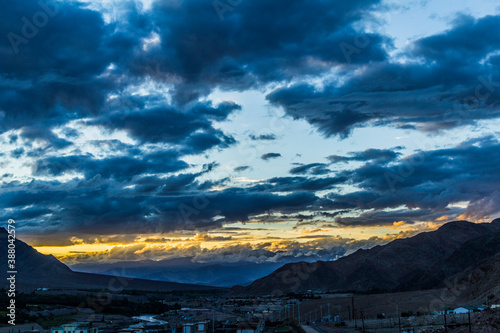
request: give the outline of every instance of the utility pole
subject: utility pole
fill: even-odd
[[[358,312],[354,310],[354,303],[353,305],[353,318],[355,322],[355,327],[356,331],[358,329],[357,322],[357,317],[356,312]]]
[[[298,311],[298,315],[299,325],[301,324],[301,320],[300,309],[300,300],[299,303],[297,305]]]
[[[444,323],[445,333],[449,332],[447,330],[447,328],[446,315],[447,309],[445,309],[444,312]]]
[[[354,298],[353,296],[351,299],[352,304],[351,308],[352,312],[352,316],[354,320],[356,316],[355,315],[354,299]]]
[[[470,333],[472,332],[471,327],[471,312],[469,309],[468,314],[469,332]]]
[[[320,306],[320,319],[321,321],[323,317],[322,308],[324,306]]]
[[[363,310],[360,310],[361,317],[362,321],[362,327],[363,333],[365,333],[365,329],[364,318]]]
[[[401,325],[401,319],[399,313],[399,308],[397,303],[397,311],[399,330],[400,333],[402,332]]]
[[[328,315],[329,319],[331,319],[330,314],[330,303],[328,303]]]
[[[212,333],[215,333],[215,308],[213,308],[213,318],[212,329]]]
[[[355,324],[355,329],[357,330],[358,329],[357,322],[357,318],[356,313],[353,313]]]

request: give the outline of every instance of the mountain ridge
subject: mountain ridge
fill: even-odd
[[[357,291],[363,292],[372,291],[389,291],[396,290],[407,280],[425,272],[440,261],[448,257],[467,241],[500,230],[500,224],[495,219],[495,223],[473,223],[465,221],[453,221],[445,224],[435,231],[423,232],[412,237],[395,240],[389,243],[366,250],[361,249],[336,261],[288,264],[281,267],[266,277],[257,280],[245,287],[237,286],[232,288],[231,293],[256,294],[280,294],[289,292],[314,290]]]

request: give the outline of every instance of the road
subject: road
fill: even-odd
[[[307,333],[322,333],[320,332],[314,328],[310,327],[312,326],[302,325],[302,327],[306,332]]]

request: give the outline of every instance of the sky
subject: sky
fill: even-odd
[[[452,219],[484,223],[500,216],[500,69],[500,7],[496,1],[274,0],[210,0],[80,1],[20,0],[2,5],[0,51],[0,208],[1,220],[16,219],[18,237],[45,254],[53,254],[68,264],[188,257],[196,261],[242,261],[255,262],[278,261],[284,257],[305,260],[326,259],[436,228]]]

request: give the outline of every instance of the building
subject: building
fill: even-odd
[[[265,323],[263,320],[258,323],[256,322],[248,322],[240,323],[237,328],[236,333],[259,333],[263,332]]]
[[[119,330],[119,333],[168,333],[171,331],[167,328],[167,324],[147,323],[142,322],[144,323],[140,323],[132,325],[127,328]]]
[[[182,329],[182,333],[206,333],[208,328],[208,322],[206,321],[202,321],[204,322],[192,323],[187,323],[183,324]]]
[[[454,312],[454,310],[450,308],[446,307],[445,307],[441,309],[440,314],[453,314]]]
[[[73,322],[73,323],[62,325],[59,327],[52,327],[51,329],[51,333],[98,333],[98,328],[92,325],[92,323],[86,322]]]
[[[464,306],[454,309],[453,312],[455,314],[463,314],[471,312],[473,312],[477,309],[475,307],[469,306]]]
[[[196,332],[199,333],[205,333],[207,332],[208,322],[204,321],[206,322],[198,322],[196,325]]]

